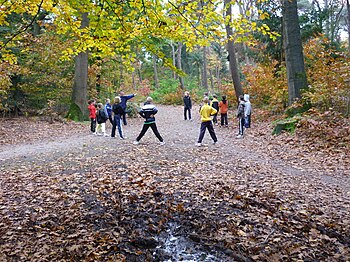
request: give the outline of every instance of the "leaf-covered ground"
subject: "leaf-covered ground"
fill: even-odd
[[[213,146],[207,133],[202,148],[195,147],[200,125],[197,110],[193,110],[194,121],[183,121],[181,107],[161,106],[157,117],[158,127],[167,144],[160,146],[150,129],[139,145],[131,144],[142,127],[142,119],[129,119],[129,125],[123,128],[128,138],[123,140],[94,136],[89,133],[89,126],[70,123],[48,124],[44,122],[20,119],[4,121],[0,129],[0,261],[186,261],[186,253],[201,253],[191,261],[350,261],[350,155],[346,147],[321,146],[317,136],[290,135],[272,136],[270,122],[254,123],[243,139],[235,139],[237,128],[231,121],[229,128],[216,127],[219,144]],[[184,250],[175,253],[166,248],[168,238],[186,239]]]

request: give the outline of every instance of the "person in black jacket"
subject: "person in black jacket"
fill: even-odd
[[[163,139],[159,133],[155,121],[155,115],[158,111],[158,109],[152,103],[153,99],[151,97],[147,97],[145,104],[139,112],[140,115],[145,119],[143,127],[140,133],[136,139],[133,143],[136,145],[140,143],[139,142],[145,134],[150,127],[156,136],[159,140],[161,145],[165,144]]]
[[[191,119],[191,115],[192,103],[190,95],[189,97],[189,93],[190,92],[186,91],[184,97],[183,96],[184,108],[184,120],[187,120],[187,111],[188,113],[188,117],[190,121]]]
[[[121,123],[122,115],[124,114],[124,110],[120,104],[121,99],[120,98],[118,95],[117,97],[115,97],[114,103],[112,107],[112,111],[114,115],[113,122],[113,124],[111,136],[113,138],[115,137],[116,127],[118,127],[118,130],[120,139],[125,139],[123,135],[122,127]]]

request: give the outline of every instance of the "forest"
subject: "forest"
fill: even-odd
[[[349,0],[217,0],[165,1],[143,0],[0,0],[0,166],[0,261],[349,261],[350,255],[350,6]],[[108,97],[112,102],[120,92],[137,95],[128,102],[128,125],[123,127],[128,138],[122,141],[90,135],[88,101],[93,99],[104,104]],[[195,147],[200,121],[198,110],[205,93],[211,98],[226,96],[229,103],[229,128],[214,126],[218,137],[218,145],[210,145],[208,133],[201,148]],[[165,143],[159,146],[148,133],[138,146],[129,141],[136,137],[142,124],[138,112],[148,96],[152,98],[159,111],[155,118]],[[243,139],[235,139],[239,127],[235,116],[239,96],[249,93],[252,106],[252,128],[248,128]],[[193,122],[183,120],[183,95],[188,91],[193,102]],[[108,133],[112,126],[106,123]]]

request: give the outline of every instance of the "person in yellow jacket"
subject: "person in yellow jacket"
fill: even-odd
[[[208,129],[210,135],[213,140],[213,144],[215,145],[218,141],[213,127],[211,116],[215,115],[217,112],[217,110],[209,105],[208,106],[209,98],[204,96],[203,101],[203,105],[200,110],[201,121],[200,134],[196,145],[201,147],[202,143],[202,139],[203,140],[206,129]]]

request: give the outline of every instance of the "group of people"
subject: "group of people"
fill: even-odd
[[[221,102],[219,102],[216,95],[214,94],[212,99],[210,100],[207,93],[204,94],[203,102],[200,108],[201,124],[200,130],[200,134],[196,145],[201,147],[204,136],[206,129],[208,129],[210,135],[213,140],[213,144],[217,144],[217,138],[214,130],[213,123],[218,126],[218,115],[220,112],[221,122],[221,126],[228,127],[228,119],[227,115],[228,109],[228,102],[226,96],[222,96]],[[251,122],[251,115],[252,109],[249,95],[245,94],[244,96],[239,96],[239,103],[238,103],[236,116],[238,119],[239,127],[239,131],[236,138],[243,138],[245,128],[250,128]],[[185,92],[183,99],[184,105],[184,120],[191,119],[192,102],[190,97],[189,92]]]
[[[127,101],[135,96],[137,94],[126,95],[121,91],[119,95],[115,97],[113,105],[110,104],[110,99],[106,99],[105,106],[101,103],[96,104],[96,100],[90,100],[88,108],[90,113],[91,127],[91,133],[98,135],[109,136],[106,132],[105,124],[108,119],[112,125],[111,138],[115,137],[117,127],[120,140],[125,138],[122,127],[122,125],[127,125],[126,116]],[[213,123],[218,126],[218,115],[220,112],[221,127],[228,127],[228,119],[227,115],[228,111],[228,102],[225,95],[219,102],[215,94],[211,100],[206,92],[199,110],[201,120],[200,133],[196,145],[201,146],[207,128],[214,144],[218,142],[213,125]],[[165,144],[163,137],[160,134],[157,128],[155,117],[158,111],[151,97],[147,97],[146,101],[141,109],[140,108],[139,113],[144,119],[144,123],[141,131],[133,143],[137,145],[150,127],[158,139],[161,145]],[[245,94],[244,96],[239,96],[239,104],[238,102],[236,117],[238,118],[239,130],[237,138],[243,138],[245,128],[250,128],[251,120],[251,104],[249,100],[249,95]],[[192,120],[191,110],[192,108],[192,101],[189,92],[185,91],[183,99],[184,105],[184,120]]]

